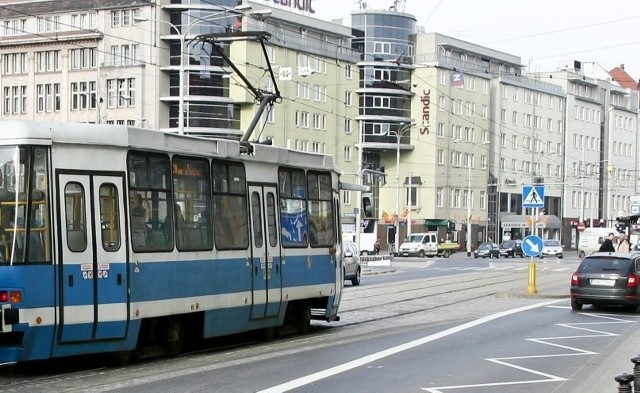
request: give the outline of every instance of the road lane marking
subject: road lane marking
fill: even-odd
[[[559,299],[513,309],[497,313],[468,322],[425,337],[420,338],[403,344],[356,359],[352,361],[292,380],[279,385],[262,390],[256,393],[280,393],[289,391],[333,376],[373,362],[431,342],[492,321],[503,317],[537,308],[543,307],[565,301],[567,299]]]

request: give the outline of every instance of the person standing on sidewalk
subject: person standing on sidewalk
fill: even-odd
[[[630,250],[630,244],[625,235],[623,233],[620,238],[619,244],[618,247],[618,252],[629,252]]]

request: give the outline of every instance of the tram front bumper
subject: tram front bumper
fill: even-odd
[[[12,325],[19,323],[19,314],[18,309],[12,309],[10,304],[6,304],[1,306],[0,321],[0,332],[12,332]]]

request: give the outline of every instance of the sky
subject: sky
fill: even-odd
[[[424,26],[426,32],[436,32],[520,57],[522,64],[527,66],[529,72],[556,71],[561,61],[572,60],[598,63],[608,71],[624,63],[626,72],[637,81],[640,77],[640,0],[615,0],[610,3],[597,0],[408,0],[397,1],[399,10],[416,16],[418,25]],[[324,20],[350,18],[351,11],[359,9],[357,0],[310,0],[315,13],[309,15]],[[364,0],[369,10],[388,9],[394,4],[394,0]],[[273,0],[262,0],[266,3],[273,7]]]

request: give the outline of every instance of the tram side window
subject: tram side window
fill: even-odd
[[[211,250],[213,246],[213,240],[211,223],[211,191],[209,173],[209,165],[207,160],[178,157],[174,157],[172,166],[175,233],[177,250]]]
[[[128,177],[130,194],[129,219],[131,230],[131,243],[134,252],[168,251],[173,249],[172,213],[171,172],[169,156],[137,152],[131,152],[128,158]]]
[[[332,198],[331,179],[330,174],[322,173],[308,172],[308,179],[309,203],[309,232],[310,246],[315,247],[331,246],[335,243],[334,234],[334,219]]]
[[[69,249],[74,252],[82,252],[86,250],[87,246],[87,237],[86,218],[85,214],[86,208],[85,190],[80,183],[70,182],[65,187],[65,207],[66,215],[65,219],[67,235],[67,245]]]
[[[100,207],[100,220],[102,241],[103,249],[106,251],[117,251],[120,247],[120,222],[118,201],[119,200],[117,187],[113,184],[102,184],[99,189]]]
[[[304,171],[286,168],[279,168],[280,215],[281,235],[281,242],[284,247],[306,247],[308,244],[308,225],[306,193],[306,180]]]
[[[212,165],[213,193],[213,223],[216,248],[220,250],[237,249],[246,249],[249,245],[248,210],[246,191],[246,179],[245,170],[242,164],[214,161]]]
[[[267,196],[267,206],[266,210],[267,226],[269,242],[270,246],[274,247],[277,246],[277,238],[276,209],[276,205],[274,193],[268,191]]]
[[[261,200],[260,196],[258,192],[253,192],[251,196],[252,220],[252,229],[254,242],[254,246],[259,248],[263,247],[263,239],[264,239],[262,223],[262,217]]]

